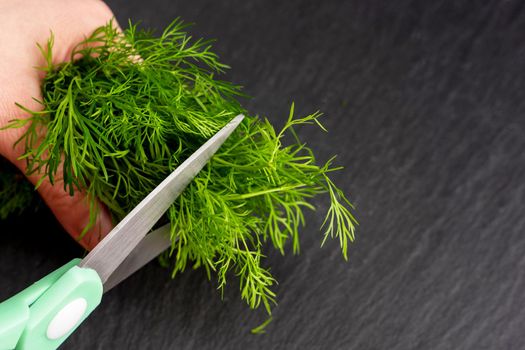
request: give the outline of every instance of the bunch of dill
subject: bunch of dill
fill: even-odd
[[[43,111],[26,110],[32,116],[28,119],[12,121],[10,127],[30,126],[19,141],[25,144],[28,173],[37,173],[53,182],[59,168],[63,170],[65,189],[71,193],[84,188],[93,204],[97,197],[110,209],[116,221],[122,218],[187,157],[236,115],[240,113],[248,115],[236,99],[241,93],[239,87],[215,78],[228,67],[219,62],[207,41],[191,39],[181,21],[176,20],[158,37],[131,24],[122,34],[110,23],[98,29],[74,50],[71,62],[52,65],[52,39],[41,50],[47,61],[46,76],[43,85]],[[294,126],[319,123],[319,112],[300,118],[294,117],[293,105],[283,130],[276,131],[268,121],[248,116],[191,184],[173,204],[164,218],[171,223],[172,248],[166,255],[172,262],[174,275],[189,266],[205,268],[209,276],[216,274],[220,288],[224,288],[231,272],[239,277],[242,298],[253,308],[263,305],[269,313],[276,296],[271,288],[275,281],[268,269],[262,266],[262,245],[269,242],[283,254],[286,242],[291,241],[294,253],[299,251],[299,226],[304,224],[303,209],[314,209],[309,200],[316,194],[327,193],[331,202],[324,223],[325,237],[336,237],[340,242],[343,255],[347,258],[348,243],[354,239],[354,219],[350,211],[351,204],[329,178],[328,173],[337,169],[330,162],[317,166],[313,152],[300,141],[294,131]],[[289,146],[282,143],[286,133],[296,141]],[[44,126],[48,131],[41,140],[38,130]],[[91,223],[97,215],[93,205]]]

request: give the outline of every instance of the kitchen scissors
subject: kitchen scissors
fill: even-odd
[[[169,237],[170,228],[168,224],[148,234],[160,218],[242,121],[244,116],[239,114],[220,130],[179,166],[150,193],[83,259],[75,259],[0,304],[0,350],[36,350],[57,349],[100,303],[103,294],[135,272],[171,245]]]

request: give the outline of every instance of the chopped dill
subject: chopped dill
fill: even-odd
[[[321,127],[319,111],[301,118],[295,117],[293,103],[285,127],[277,132],[266,119],[250,116],[237,100],[242,94],[239,87],[216,77],[229,67],[219,62],[208,41],[192,39],[185,31],[187,25],[176,19],[158,38],[132,24],[121,34],[111,22],[97,30],[74,49],[71,62],[52,65],[53,38],[41,50],[47,62],[42,101],[43,111],[32,111],[20,106],[32,116],[27,119],[12,121],[9,127],[29,126],[19,142],[24,142],[28,173],[36,173],[53,182],[59,167],[63,169],[65,190],[72,194],[81,188],[87,192],[93,204],[97,197],[109,208],[116,221],[121,219],[186,158],[237,114],[242,113],[248,116],[191,184],[173,204],[164,219],[171,222],[172,249],[162,255],[162,261],[173,266],[173,276],[189,267],[205,269],[209,278],[214,274],[218,279],[219,290],[223,290],[232,274],[238,277],[242,297],[252,309],[262,305],[270,313],[276,296],[272,288],[276,282],[263,262],[262,245],[269,243],[284,255],[286,244],[290,242],[294,253],[299,252],[299,227],[305,224],[304,209],[315,209],[310,201],[315,195],[327,193],[331,202],[323,226],[325,239],[332,237],[339,240],[344,258],[348,259],[348,244],[353,241],[356,222],[351,212],[352,206],[343,193],[328,177],[329,173],[341,169],[332,165],[332,160],[318,166],[312,150],[299,140],[294,127],[313,124]],[[296,142],[284,144],[285,135],[291,135]],[[48,131],[40,140],[38,130],[44,126]],[[97,214],[92,208],[90,225]],[[10,212],[18,207],[12,204]]]

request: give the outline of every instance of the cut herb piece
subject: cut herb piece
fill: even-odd
[[[28,125],[27,131],[19,141],[25,143],[28,172],[41,174],[52,182],[60,166],[63,170],[65,189],[71,193],[84,188],[93,204],[97,197],[110,209],[116,220],[120,219],[142,200],[153,188],[211,136],[239,113],[248,114],[236,99],[241,93],[239,87],[215,77],[226,68],[212,51],[209,42],[201,40],[192,41],[181,21],[176,20],[157,38],[133,25],[120,34],[111,23],[97,30],[74,50],[71,62],[52,65],[52,39],[42,51],[48,64],[44,69],[47,74],[43,84],[43,112],[28,111],[31,115],[30,119],[13,121],[11,127]],[[330,161],[321,166],[317,165],[312,150],[299,141],[293,127],[310,124],[321,126],[318,112],[302,118],[295,118],[293,104],[286,125],[277,133],[269,122],[255,117],[248,117],[171,207],[165,219],[171,222],[172,249],[162,258],[172,260],[173,276],[191,266],[204,268],[210,278],[212,273],[217,275],[220,290],[224,288],[231,272],[239,277],[242,298],[253,308],[263,305],[269,313],[275,297],[272,287],[275,281],[267,268],[263,267],[262,244],[269,242],[284,255],[286,243],[291,242],[294,252],[299,252],[299,227],[305,223],[303,209],[313,209],[310,199],[319,193],[329,193],[330,205],[324,224],[325,240],[328,236],[338,238],[345,260],[349,241],[353,241],[355,220],[350,212],[351,204],[328,177],[328,173],[335,170]],[[286,134],[293,136],[296,143],[286,145],[282,142]],[[37,141],[37,129],[48,128],[44,138]],[[92,225],[96,214],[93,208],[91,219]]]

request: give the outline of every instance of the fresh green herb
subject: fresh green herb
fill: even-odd
[[[23,174],[5,160],[0,158],[0,220],[4,220],[8,217],[14,215],[18,215],[22,213],[30,207],[35,208],[39,206],[39,200],[35,197],[34,188],[26,179]]]
[[[97,30],[74,50],[71,62],[56,65],[52,64],[52,38],[41,50],[47,61],[46,76],[43,86],[43,111],[32,111],[20,106],[32,116],[28,119],[12,121],[11,127],[29,126],[27,131],[19,141],[25,144],[28,173],[37,173],[53,182],[59,167],[63,168],[65,189],[71,193],[81,188],[86,190],[93,203],[99,197],[118,221],[186,158],[238,113],[248,114],[236,100],[241,94],[239,87],[215,77],[228,67],[219,62],[208,41],[192,40],[181,21],[175,20],[158,38],[130,23],[125,33],[119,33],[111,23]],[[325,236],[339,239],[344,259],[348,257],[348,243],[354,240],[355,220],[350,211],[351,204],[329,178],[329,172],[341,169],[332,165],[332,160],[321,166],[317,165],[312,150],[299,140],[294,127],[312,124],[321,127],[319,112],[296,119],[293,104],[283,130],[276,131],[268,121],[249,116],[171,207],[165,219],[171,223],[172,248],[162,259],[172,261],[173,276],[189,267],[203,267],[210,278],[212,273],[218,277],[219,290],[223,290],[231,273],[238,276],[242,298],[254,309],[262,304],[269,313],[276,298],[272,288],[276,280],[263,265],[262,245],[269,242],[284,255],[287,242],[291,241],[293,252],[299,252],[299,228],[305,221],[303,209],[315,209],[309,200],[317,194],[328,193],[330,204],[324,225]],[[43,140],[37,140],[37,131],[44,126],[48,130]],[[288,146],[283,142],[287,134],[295,141]],[[93,204],[91,224],[97,211]]]

